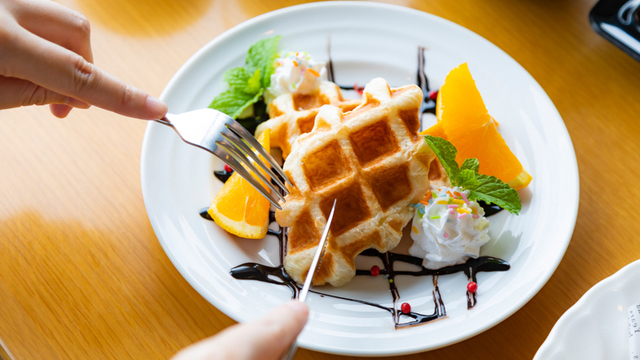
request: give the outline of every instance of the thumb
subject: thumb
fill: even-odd
[[[0,109],[4,109],[30,105],[63,104],[74,107],[87,109],[89,105],[76,99],[63,95],[22,79],[6,77],[0,77],[0,88],[3,90],[0,93]]]
[[[201,341],[179,352],[172,360],[237,359],[245,360],[262,359],[268,360],[280,358],[302,330],[307,321],[309,310],[304,303],[295,300],[287,303],[273,310],[266,316],[258,320],[242,324],[238,324],[228,328],[214,336]]]

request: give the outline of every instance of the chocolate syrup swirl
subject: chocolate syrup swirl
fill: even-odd
[[[438,285],[438,276],[463,272],[467,277],[469,281],[477,282],[477,273],[484,272],[506,271],[511,267],[506,261],[493,257],[485,256],[469,260],[463,264],[449,266],[434,270],[422,267],[422,258],[389,252],[381,253],[372,249],[363,251],[360,256],[378,257],[384,265],[379,274],[388,282],[394,306],[388,307],[380,304],[358,299],[344,297],[313,290],[311,292],[327,297],[368,305],[389,312],[392,316],[396,328],[417,325],[442,318],[447,316],[445,306]],[[231,276],[239,280],[254,280],[288,287],[292,292],[292,299],[297,297],[301,288],[287,273],[283,265],[288,229],[282,227],[278,230],[269,230],[270,234],[278,237],[280,254],[280,266],[269,266],[251,262],[238,265],[230,270]],[[434,302],[434,314],[423,314],[411,311],[407,313],[398,310],[397,302],[401,296],[395,280],[396,276],[432,276],[433,286],[432,294]],[[402,262],[420,267],[416,271],[401,270],[395,270],[395,262]],[[476,303],[476,294],[467,291],[467,308],[472,309]],[[357,269],[356,276],[373,276],[370,270]],[[400,322],[404,316],[414,319],[407,322]],[[271,219],[273,219],[273,212],[271,212]]]

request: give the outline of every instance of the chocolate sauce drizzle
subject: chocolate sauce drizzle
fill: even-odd
[[[477,282],[477,273],[484,272],[506,271],[511,267],[506,261],[493,257],[485,256],[469,260],[463,264],[445,267],[434,270],[422,267],[422,258],[389,252],[381,253],[372,249],[363,251],[360,256],[378,257],[384,265],[379,274],[388,282],[393,302],[392,307],[363,300],[344,297],[313,290],[311,292],[327,297],[358,303],[378,308],[387,311],[392,315],[395,327],[399,328],[421,324],[439,319],[447,316],[445,306],[438,285],[438,276],[463,272],[467,277],[469,281]],[[278,238],[280,263],[278,266],[271,266],[250,262],[239,265],[230,270],[231,276],[239,280],[254,280],[288,287],[292,292],[292,298],[297,298],[301,289],[299,285],[289,276],[284,268],[283,262],[286,251],[288,228],[279,227],[279,230],[269,230],[269,235],[274,235]],[[432,276],[433,286],[432,294],[434,303],[434,314],[423,314],[415,312],[404,313],[398,309],[397,302],[401,297],[395,280],[396,276]],[[417,266],[418,270],[413,271],[403,270],[395,270],[394,266],[397,261]],[[472,309],[477,302],[475,293],[466,292],[467,308]],[[373,276],[370,270],[356,270],[356,276]],[[406,322],[401,322],[403,315],[413,320]],[[275,220],[271,211],[270,220]]]
[[[226,182],[230,177],[232,175],[233,171],[229,172],[223,169],[224,170],[218,170],[214,171],[214,176],[223,183],[227,183]]]
[[[426,50],[424,47],[418,47],[418,59],[417,80],[417,84],[421,89],[423,93],[423,100],[421,104],[418,112],[422,115],[426,113],[430,113],[435,115],[436,109],[436,103],[430,97],[430,90],[425,70],[425,64],[426,60],[424,54]],[[421,131],[422,129],[422,121],[421,123]]]
[[[446,309],[438,285],[438,277],[463,272],[469,281],[477,282],[477,273],[485,272],[507,271],[510,267],[509,263],[504,260],[495,257],[483,256],[476,259],[470,259],[463,264],[449,266],[438,269],[428,269],[422,266],[423,259],[407,255],[389,252],[381,253],[373,249],[369,249],[362,252],[359,256],[378,257],[383,264],[379,276],[383,277],[388,283],[393,303],[391,307],[363,300],[338,296],[314,290],[309,291],[323,296],[370,306],[389,312],[392,316],[396,328],[418,325],[446,317]],[[239,265],[230,270],[231,276],[239,280],[254,280],[287,287],[292,291],[292,298],[298,298],[301,288],[287,273],[284,267],[284,259],[286,252],[288,228],[279,226],[278,230],[269,229],[267,234],[275,236],[279,243],[279,266],[271,266],[250,262]],[[398,309],[397,302],[401,297],[395,280],[397,276],[431,276],[433,285],[432,295],[434,303],[434,314],[423,314],[411,311],[406,313]],[[420,114],[430,113],[435,114],[435,102],[430,99],[428,80],[424,70],[425,65],[424,48],[418,47],[418,58],[417,83],[423,91],[424,97],[420,107]],[[252,132],[260,122],[265,120],[266,111],[258,109],[255,116],[246,120],[247,124],[243,124]],[[331,45],[329,40],[328,47],[329,59],[327,63],[329,81],[335,82],[333,63],[331,57]],[[479,202],[485,211],[485,216],[490,216],[503,209],[495,205]],[[472,293],[466,290],[467,308],[471,309],[477,304],[476,293]],[[394,265],[399,262],[413,265],[417,267],[415,271],[404,270],[395,270]],[[231,174],[223,170],[214,172],[215,177],[224,183]],[[373,276],[370,270],[357,269],[356,276]],[[361,87],[352,86],[340,86],[341,89],[361,91]],[[206,208],[199,213],[204,219],[211,220]],[[269,223],[275,222],[275,212],[270,212]],[[401,322],[404,316],[413,320]]]
[[[478,203],[483,209],[485,213],[485,216],[490,216],[495,214],[503,210],[504,209],[499,206],[494,204],[489,204],[482,200],[479,200]]]
[[[426,77],[425,66],[426,60],[424,55],[426,48],[422,47],[418,47],[418,56],[417,63],[418,65],[416,75],[417,84],[421,89],[423,93],[423,100],[421,103],[419,110],[420,115],[423,115],[427,113],[435,114],[436,110],[436,103],[430,97],[430,89],[427,75]],[[328,47],[328,59],[327,64],[328,74],[327,76],[328,80],[335,83],[335,76],[333,64],[331,56],[331,43],[329,38]],[[338,85],[341,90],[354,90],[360,92],[365,88],[353,84],[352,86]],[[421,126],[421,130],[423,130]]]

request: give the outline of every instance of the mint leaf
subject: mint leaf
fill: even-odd
[[[261,72],[260,70],[256,70],[251,78],[248,79],[244,92],[255,94],[261,91]]]
[[[261,80],[262,87],[266,89],[270,86],[270,78],[274,71],[273,63],[278,55],[277,49],[280,38],[282,37],[279,36],[272,37],[260,40],[250,47],[247,58],[245,60],[245,68],[252,73],[256,70],[260,70],[262,75]]]
[[[476,177],[477,173],[470,169],[462,169],[459,174],[456,180],[457,185],[466,189],[475,188],[479,185],[478,181]]]
[[[438,158],[448,175],[452,186],[458,186],[470,191],[469,199],[478,201],[482,200],[488,203],[496,204],[506,210],[517,215],[522,207],[517,191],[494,176],[489,176],[478,173],[479,169],[479,161],[474,158],[466,159],[460,168],[455,160],[457,152],[456,148],[448,141],[442,138],[426,135],[425,139]]]
[[[459,170],[458,164],[455,160],[457,152],[456,148],[449,142],[443,138],[426,135],[425,139],[438,158],[441,164],[447,173],[452,185],[455,185]]]
[[[478,173],[479,169],[479,161],[475,158],[467,158],[463,163],[461,167],[461,171],[467,169],[471,170],[475,173]]]
[[[244,109],[258,101],[262,95],[262,91],[254,95],[239,91],[229,90],[218,95],[212,102],[209,107],[222,112],[230,116],[234,119],[241,114]]]
[[[274,66],[274,60],[278,57],[277,46],[281,36],[275,36],[270,38],[262,39],[251,46],[246,57],[244,67],[238,67],[225,71],[223,79],[228,85],[228,90],[220,94],[214,98],[209,107],[220,111],[234,118],[236,118],[248,107],[259,101],[266,90],[270,85],[270,78],[275,70]]]
[[[517,191],[499,179],[493,176],[489,176],[481,174],[476,174],[475,179],[476,181],[475,186],[469,183],[472,186],[464,187],[470,191],[469,199],[476,200],[482,200],[488,203],[493,203],[514,214],[518,214],[522,207]]]

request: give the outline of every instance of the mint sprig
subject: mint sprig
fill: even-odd
[[[522,207],[518,192],[494,176],[489,176],[478,173],[479,167],[479,161],[474,158],[466,159],[460,168],[455,160],[457,153],[455,146],[443,138],[426,135],[425,140],[434,152],[445,170],[453,186],[461,187],[469,191],[469,199],[478,201],[480,200],[497,205],[510,212],[517,215],[520,211]]]
[[[271,76],[275,70],[273,63],[278,56],[277,49],[280,36],[275,36],[268,38],[262,39],[251,46],[245,59],[245,65],[242,67],[238,67],[225,71],[223,78],[229,87],[228,90],[220,94],[214,98],[209,107],[220,111],[230,116],[235,119],[247,108],[260,100],[266,90],[270,86]]]

